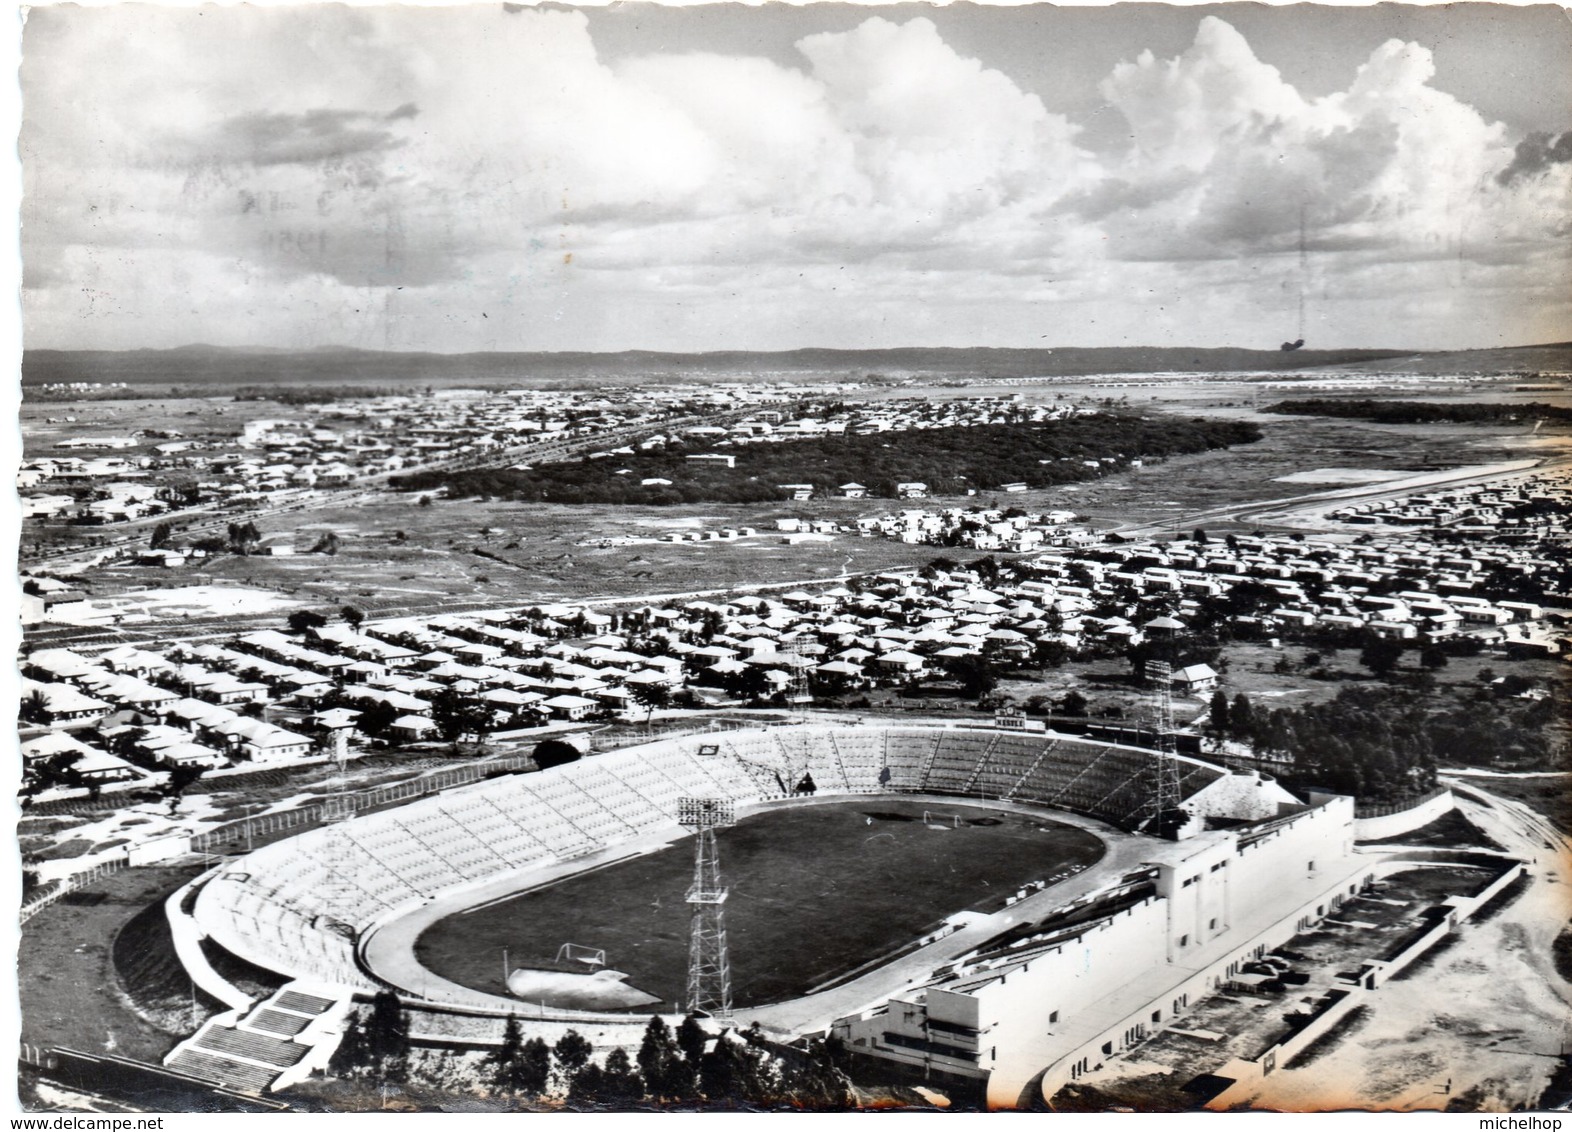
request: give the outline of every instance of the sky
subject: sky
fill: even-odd
[[[1472,348],[1572,340],[1572,22],[1560,7],[1054,6],[623,5],[607,8],[469,6],[34,7],[22,33],[23,340],[28,347],[117,349],[187,345],[420,350],[777,350],[803,347],[1229,345],[1269,349],[1302,336],[1310,347]]]

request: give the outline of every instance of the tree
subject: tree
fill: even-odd
[[[845,1044],[837,1037],[810,1039],[804,1056],[787,1060],[783,1066],[782,1083],[783,1092],[795,1105],[818,1109],[842,1109],[856,1107],[857,1098],[842,1064],[845,1059]]]
[[[502,1041],[483,1061],[492,1068],[491,1083],[508,1095],[519,1091],[518,1077],[523,1066],[523,1043],[521,1031],[517,1017],[510,1014],[505,1024]]]
[[[51,720],[51,715],[48,705],[48,699],[42,689],[36,688],[22,699],[19,708],[19,716],[22,721],[35,724],[46,724]]]
[[[1227,734],[1229,727],[1229,707],[1226,693],[1221,688],[1214,690],[1210,701],[1209,716],[1209,724],[1212,730],[1219,735]]]
[[[160,522],[154,527],[150,541],[150,548],[155,550],[167,548],[172,542],[172,525],[168,522]]]
[[[1072,690],[1064,695],[1058,705],[1060,713],[1067,716],[1081,717],[1087,714],[1089,703],[1085,696],[1076,691]]]
[[[355,724],[356,729],[369,738],[377,739],[386,738],[392,726],[401,716],[399,710],[383,700],[375,700],[367,703],[360,709]]]
[[[296,633],[303,633],[307,631],[325,626],[328,620],[322,614],[307,610],[297,610],[288,615],[287,622],[289,628]]]
[[[1241,692],[1236,695],[1229,711],[1229,728],[1235,739],[1248,740],[1252,735],[1256,722],[1253,704],[1247,695]]]
[[[676,1031],[675,1039],[685,1058],[691,1071],[697,1072],[711,1036],[704,1028],[696,1016],[689,1014],[684,1019]]]
[[[702,1094],[711,1101],[735,1105],[771,1102],[778,1094],[778,1082],[763,1051],[729,1032],[721,1035],[701,1060],[700,1077]]]
[[[722,676],[722,686],[730,695],[751,701],[760,699],[770,691],[770,683],[763,669],[756,665],[745,665],[742,670],[732,673],[727,673]]]
[[[365,620],[365,614],[353,605],[345,605],[340,611],[341,619],[353,628],[358,630]]]
[[[242,556],[250,554],[261,540],[261,534],[254,522],[248,520],[244,522],[230,522],[227,526],[228,549],[232,553]]]
[[[1366,641],[1359,655],[1359,663],[1377,676],[1388,676],[1398,665],[1404,649],[1400,641],[1382,635],[1372,635]]]
[[[1420,653],[1420,663],[1426,670],[1435,671],[1447,667],[1449,660],[1446,650],[1438,644],[1432,643],[1424,647]]]
[[[568,1101],[575,1105],[593,1105],[600,1102],[605,1091],[606,1079],[605,1073],[599,1065],[590,1062],[571,1074],[568,1079]]]
[[[669,705],[671,697],[670,688],[664,684],[638,683],[629,686],[630,695],[634,702],[646,709],[646,724],[651,720],[654,710],[664,708]]]
[[[367,1054],[373,1070],[380,1079],[396,1083],[407,1079],[409,1047],[409,1017],[392,990],[381,990],[375,995],[365,1029]]]
[[[323,533],[311,549],[310,553],[318,553],[333,556],[339,551],[339,537],[335,532],[329,531]]]
[[[531,1095],[540,1095],[549,1085],[551,1065],[551,1049],[541,1037],[534,1037],[524,1044],[520,1055],[519,1066],[514,1079],[519,1092]]]
[[[431,699],[430,716],[440,735],[455,746],[466,735],[474,735],[480,743],[493,726],[491,708],[471,695],[448,687],[435,694]]]
[[[690,1096],[695,1086],[695,1073],[684,1057],[684,1052],[664,1020],[657,1015],[652,1017],[646,1028],[637,1057],[639,1069],[642,1074],[645,1088],[656,1099],[676,1100]]]
[[[593,1051],[592,1044],[575,1030],[569,1029],[555,1044],[553,1052],[560,1075],[570,1083],[574,1077],[589,1061]]]
[[[602,1102],[614,1106],[625,1106],[640,1099],[644,1095],[645,1087],[640,1075],[633,1067],[626,1050],[619,1047],[614,1049],[607,1056],[602,1076],[600,1095]]]
[[[162,795],[168,802],[171,816],[176,813],[183,794],[202,777],[207,768],[199,765],[184,764],[173,767],[161,791]]]
[[[367,1067],[369,1060],[366,1035],[358,1016],[352,1015],[338,1045],[329,1059],[328,1071],[335,1076],[348,1076],[357,1075]]]
[[[944,663],[945,672],[956,681],[962,694],[969,697],[980,697],[988,695],[998,686],[997,666],[988,657],[980,655],[968,655],[947,659]]]

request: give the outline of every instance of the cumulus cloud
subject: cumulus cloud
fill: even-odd
[[[1277,299],[1267,280],[1295,255],[1302,221],[1319,278],[1361,287],[1378,266],[1459,258],[1506,275],[1514,265],[1563,278],[1572,135],[1520,140],[1433,84],[1435,62],[1424,48],[1395,40],[1378,47],[1342,91],[1307,99],[1222,19],[1201,19],[1193,44],[1171,60],[1143,53],[1111,70],[1099,90],[1130,125],[1128,149],[1095,157],[1078,142],[1078,127],[1009,75],[955,49],[931,20],[870,17],[850,30],[802,37],[793,62],[694,51],[601,59],[583,12],[473,6],[436,9],[389,7],[34,9],[25,41],[24,242],[30,324],[57,334],[161,332],[169,340],[212,339],[210,321],[268,339],[293,332],[365,343],[364,318],[399,346],[794,345],[810,341],[1039,341],[1044,333],[1148,333],[1235,305],[1246,320]],[[485,332],[512,338],[471,339],[486,306]]]
[[[1521,222],[1532,220],[1515,199],[1496,191],[1512,179],[1493,177],[1511,155],[1503,127],[1431,84],[1435,71],[1431,52],[1416,44],[1391,40],[1376,48],[1346,90],[1307,100],[1255,54],[1237,31],[1215,16],[1202,19],[1193,44],[1177,58],[1160,61],[1148,53],[1118,66],[1102,85],[1102,93],[1130,122],[1135,145],[1105,181],[1065,203],[1084,217],[1108,224],[1112,252],[1135,259],[1225,258],[1293,250],[1302,223],[1313,249],[1371,248],[1396,258],[1425,259],[1437,253],[1469,255],[1484,246],[1469,236],[1517,211]]]

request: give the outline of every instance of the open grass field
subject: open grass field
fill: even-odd
[[[723,874],[731,892],[725,907],[735,1000],[739,1006],[758,1005],[798,996],[887,956],[965,910],[995,911],[1022,884],[1093,864],[1105,851],[1098,837],[1062,823],[970,805],[879,800],[787,807],[750,816],[718,836]],[[507,947],[513,968],[551,960],[565,941],[606,950],[608,966],[630,975],[629,983],[674,1005],[684,996],[689,913],[683,897],[692,877],[693,842],[685,838],[671,847],[455,916],[433,926],[417,941],[416,954],[428,968],[453,981],[492,993],[502,994],[502,949]],[[934,829],[922,822],[924,810],[962,815],[960,828]]]
[[[59,1045],[93,1053],[113,1053],[155,1063],[217,1007],[198,993],[193,1014],[191,985],[173,953],[159,903],[166,895],[202,870],[200,864],[129,869],[109,875],[40,912],[24,927],[17,956],[17,985],[21,1018],[20,1040],[37,1045]]]

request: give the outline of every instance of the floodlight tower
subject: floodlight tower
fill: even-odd
[[[806,670],[811,666],[800,650],[799,642],[795,637],[782,643],[778,653],[786,665],[789,682],[785,692],[785,698],[789,707],[795,711],[805,709],[813,700]]]
[[[347,789],[344,773],[347,749],[344,733],[340,731],[335,734],[334,757],[335,769],[330,792],[324,797],[320,807],[319,819],[326,833],[321,854],[323,869],[319,890],[328,908],[337,908],[353,904],[359,894],[351,878],[356,868],[354,847],[345,825],[355,817],[356,809],[353,797]],[[352,935],[353,929],[341,922],[335,921],[328,927],[346,936]]]
[[[730,971],[724,920],[724,906],[728,890],[722,885],[715,830],[734,824],[734,805],[728,799],[685,797],[678,801],[679,824],[695,830],[695,876],[685,901],[692,907],[686,1008],[689,1013],[706,1014],[723,1024],[730,1024],[732,1007]]]
[[[1172,694],[1172,665],[1167,661],[1153,660],[1146,663],[1146,675],[1153,685],[1157,756],[1154,762],[1155,786],[1152,799],[1152,813],[1149,829],[1162,836],[1168,823],[1176,821],[1181,800],[1178,762],[1174,734]]]

